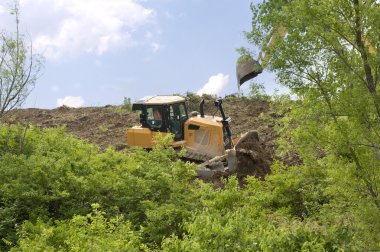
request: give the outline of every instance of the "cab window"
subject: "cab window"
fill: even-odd
[[[185,106],[184,104],[180,104],[179,106],[180,116],[181,119],[187,118],[187,114],[186,111]]]
[[[183,124],[186,119],[187,119],[187,115],[185,105],[181,103],[182,104],[174,104],[169,106],[169,131],[175,135],[175,139],[176,141],[184,139],[183,138]]]
[[[157,106],[150,106],[152,107],[147,107],[147,123],[150,127],[155,128],[161,128],[162,124],[162,112],[161,107]]]

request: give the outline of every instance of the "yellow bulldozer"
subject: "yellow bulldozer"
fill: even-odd
[[[155,135],[160,134],[174,134],[173,148],[186,148],[186,159],[197,161],[201,161],[201,167],[197,172],[201,177],[206,178],[211,177],[217,173],[231,173],[236,172],[239,162],[237,152],[238,147],[249,142],[259,143],[258,135],[256,131],[251,131],[247,133],[234,145],[232,142],[232,136],[230,126],[231,119],[225,115],[222,104],[223,99],[216,99],[214,104],[218,109],[221,116],[211,116],[205,115],[203,110],[204,100],[200,103],[199,112],[194,111],[189,114],[187,110],[186,99],[180,96],[155,96],[143,98],[132,105],[132,110],[136,111],[140,111],[140,125],[135,126],[127,130],[126,138],[128,146],[133,147],[137,146],[148,149],[152,148],[155,144]]]
[[[132,110],[136,111],[140,111],[140,125],[127,129],[126,139],[128,146],[133,147],[152,148],[155,144],[155,135],[160,134],[174,134],[173,148],[186,148],[186,158],[192,160],[203,162],[197,172],[201,177],[206,178],[212,177],[217,173],[231,174],[237,171],[259,163],[258,159],[257,148],[259,141],[258,133],[255,131],[248,131],[237,143],[233,144],[230,123],[231,119],[225,115],[223,108],[223,99],[216,99],[214,102],[215,107],[219,110],[221,116],[210,116],[204,114],[204,99],[199,106],[199,112],[195,111],[188,113],[188,109],[186,103],[186,98],[179,96],[155,96],[151,97],[146,97],[136,102],[132,106]],[[261,73],[262,69],[260,65],[255,61],[251,59],[238,61],[237,70],[238,81],[239,85]],[[252,146],[256,151],[252,151]]]

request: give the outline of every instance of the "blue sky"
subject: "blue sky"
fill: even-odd
[[[136,100],[144,96],[159,94],[182,94],[186,92],[213,93],[220,96],[237,92],[235,65],[238,54],[234,49],[248,45],[244,38],[243,31],[249,31],[251,26],[250,0],[91,0],[21,0],[21,30],[32,38],[34,50],[45,56],[45,64],[43,73],[23,107],[53,108],[63,104],[71,106],[101,106],[109,104],[121,104],[125,96]],[[9,14],[9,0],[0,0],[1,29],[12,30],[14,25]],[[258,77],[256,81],[265,85],[270,94],[275,87],[275,80],[273,74],[266,72]],[[250,84],[245,84],[242,89],[247,90]]]

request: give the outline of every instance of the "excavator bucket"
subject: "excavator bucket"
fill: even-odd
[[[262,73],[263,69],[259,62],[253,59],[250,55],[246,54],[241,56],[240,56],[237,62],[236,69],[238,87],[240,90],[240,86],[245,82],[253,78],[254,78],[261,73]]]

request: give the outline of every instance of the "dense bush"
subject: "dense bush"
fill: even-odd
[[[185,222],[185,228],[188,234],[183,238],[173,236],[164,240],[162,248],[166,251],[190,251],[194,250],[201,251],[313,251],[345,249],[351,238],[347,232],[347,225],[333,226],[324,219],[319,219],[320,211],[327,199],[323,196],[323,192],[318,187],[323,176],[305,172],[304,167],[294,167],[292,171],[285,171],[278,167],[271,175],[267,177],[267,181],[260,181],[254,178],[249,178],[245,189],[240,189],[237,180],[233,177],[226,183],[224,188],[215,190],[209,185],[203,185],[201,191],[202,209],[193,214],[193,218]]]
[[[0,126],[1,153],[0,160],[0,236],[3,240],[3,245],[17,242],[16,227],[27,220],[31,223],[40,222],[50,222],[58,220],[67,220],[76,216],[89,214],[91,210],[91,204],[98,203],[106,213],[108,218],[122,214],[130,221],[133,229],[144,228],[143,236],[145,241],[152,245],[159,243],[164,236],[174,233],[180,235],[182,231],[180,223],[187,218],[194,207],[192,198],[196,196],[192,191],[191,181],[195,174],[193,165],[179,161],[177,152],[170,148],[164,148],[163,144],[171,139],[163,139],[161,144],[150,152],[141,150],[125,153],[119,152],[109,149],[102,153],[97,147],[65,134],[63,128],[57,129],[42,130],[32,127],[26,130],[20,126]]]
[[[171,148],[167,148],[170,138],[161,139],[159,145],[149,152],[139,149],[126,152],[117,152],[111,149],[101,152],[97,147],[67,135],[63,128],[42,130],[32,127],[26,129],[21,126],[8,126],[0,125],[1,152],[0,159],[0,225],[1,249],[17,251],[122,251],[148,251],[152,250],[175,251],[329,251],[350,250],[356,251],[379,248],[379,213],[375,205],[363,198],[352,188],[347,188],[345,179],[339,183],[338,177],[345,178],[342,174],[344,165],[335,160],[335,167],[331,166],[331,157],[320,158],[317,162],[291,166],[287,166],[279,162],[272,165],[272,174],[267,176],[265,182],[249,176],[245,186],[241,187],[234,176],[223,181],[223,185],[218,187],[210,183],[205,183],[195,178],[195,165],[181,161],[177,152]]]
[[[98,209],[98,205],[94,204],[92,213],[85,216],[74,216],[72,219],[63,221],[56,221],[54,225],[46,224],[38,219],[35,225],[28,221],[24,223],[18,235],[20,236],[19,246],[11,249],[11,251],[54,251],[58,250],[63,251],[121,251],[128,247],[128,251],[142,251],[147,250],[147,247],[141,243],[138,232],[132,231],[130,222],[124,221],[122,217],[117,217],[107,220],[104,213]]]

